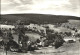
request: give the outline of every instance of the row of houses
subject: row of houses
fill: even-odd
[[[48,26],[49,28],[49,29],[53,30],[58,29],[56,28],[55,27],[55,26],[51,24],[41,25],[35,24],[31,24],[29,25],[24,25],[24,27],[29,29],[37,31],[41,33],[43,30],[43,32],[45,35],[46,37],[46,28],[44,27]],[[0,29],[12,29],[16,27],[13,25],[4,25],[0,24]],[[67,41],[72,38],[66,38],[63,40]],[[75,40],[74,36],[72,39],[75,41]],[[80,30],[77,32],[80,33]],[[56,31],[57,31],[58,30],[56,30]]]

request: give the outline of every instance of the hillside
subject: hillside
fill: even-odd
[[[20,20],[25,21],[25,23],[33,22],[37,23],[41,23],[39,24],[44,23],[61,23],[68,22],[69,19],[80,20],[80,17],[68,16],[61,16],[55,15],[41,14],[10,14],[6,15],[1,15],[1,21],[9,21],[10,23],[14,23],[15,21]]]

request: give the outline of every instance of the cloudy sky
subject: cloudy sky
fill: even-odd
[[[47,14],[60,15],[68,15],[80,17],[80,0],[1,0],[1,14],[9,14],[22,13],[34,13]]]

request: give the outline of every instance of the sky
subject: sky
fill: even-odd
[[[1,0],[1,14],[13,14],[26,13],[32,13],[45,14],[59,15],[64,15],[75,16],[80,17],[80,0]]]

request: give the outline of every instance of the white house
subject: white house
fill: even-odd
[[[12,29],[16,27],[12,25],[4,25],[0,24],[0,28],[3,29]]]
[[[64,41],[67,42],[70,40],[76,41],[76,38],[72,37],[66,37],[65,36]]]

